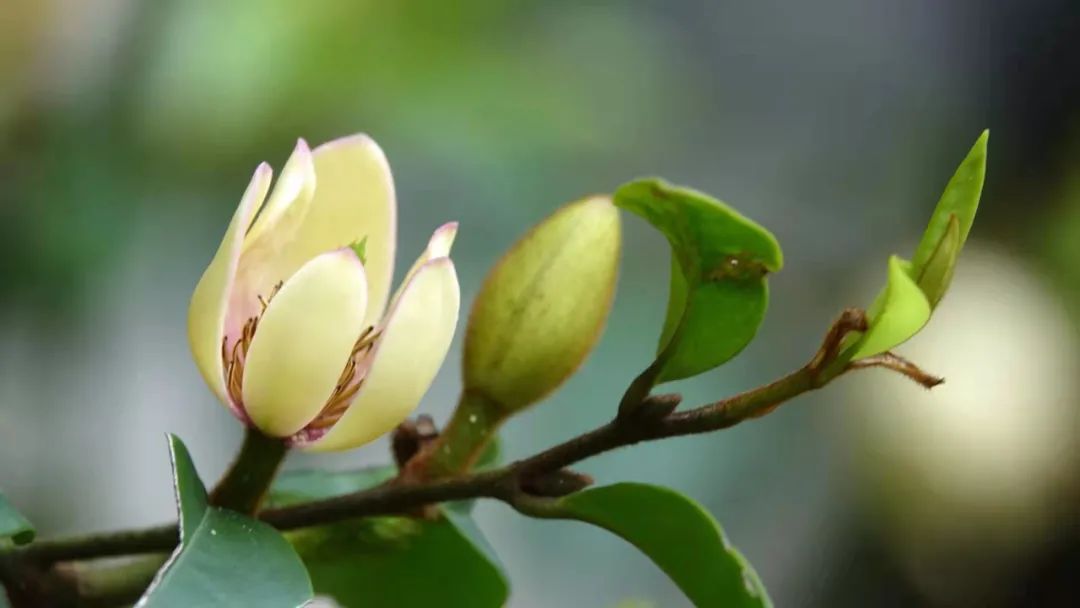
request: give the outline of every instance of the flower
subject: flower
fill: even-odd
[[[266,163],[259,164],[240,202],[218,250],[195,289],[189,308],[189,340],[196,365],[213,392],[238,418],[270,436],[285,438],[293,445],[313,451],[350,449],[369,442],[397,426],[417,405],[446,356],[458,318],[460,294],[454,266],[448,256],[458,226],[454,222],[438,228],[392,298],[388,299],[395,247],[396,205],[392,177],[384,153],[369,136],[356,135],[329,142],[311,151],[301,138],[267,199],[272,171]]]

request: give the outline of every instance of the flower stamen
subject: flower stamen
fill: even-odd
[[[246,357],[261,318],[272,300],[284,285],[280,280],[272,289],[269,295],[265,298],[261,295],[257,296],[261,309],[259,314],[250,318],[245,322],[238,340],[232,344],[231,350],[228,346],[228,337],[223,337],[221,353],[224,364],[226,387],[229,396],[236,405],[242,409],[242,384],[244,368]]]
[[[358,378],[359,363],[372,349],[381,332],[375,331],[374,326],[369,326],[363,331],[353,347],[350,357],[338,380],[337,385],[323,409],[313,422],[308,425],[305,430],[322,430],[333,426],[345,412],[362,385],[366,368]]]

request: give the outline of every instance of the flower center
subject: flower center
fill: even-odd
[[[323,408],[311,423],[297,434],[296,439],[308,439],[321,435],[340,419],[359,390],[367,371],[367,366],[360,366],[382,332],[369,325],[360,334],[339,377],[334,389]],[[258,296],[261,309],[259,314],[248,319],[244,324],[240,336],[229,348],[228,337],[223,338],[221,350],[227,393],[235,405],[243,412],[242,383],[246,358],[261,318],[272,300],[284,283],[279,281],[274,287],[268,297]]]

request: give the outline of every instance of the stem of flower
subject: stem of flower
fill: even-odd
[[[246,430],[241,448],[235,460],[209,496],[211,504],[251,515],[257,511],[286,455],[288,448],[283,440],[266,436],[251,426]]]
[[[470,469],[496,434],[499,427],[509,414],[505,409],[482,394],[471,391],[464,391],[452,417],[437,439],[418,455],[406,469],[405,477],[413,480],[442,478],[464,473]]]

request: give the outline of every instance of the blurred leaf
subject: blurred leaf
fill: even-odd
[[[530,405],[555,390],[577,369],[598,339],[609,312],[614,293],[621,237],[619,214],[606,197],[592,197],[564,206],[535,226],[514,244],[487,276],[474,302],[468,323],[464,349],[465,393],[481,394],[505,414],[491,421],[497,424],[508,413]],[[452,446],[467,451],[474,446]]]
[[[720,526],[704,508],[692,500],[670,489],[638,483],[621,483],[588,490],[568,496],[560,501],[561,510],[570,517],[604,528],[636,546],[669,576],[698,608],[759,608],[772,605],[757,574],[736,549],[730,546]]]
[[[332,597],[344,606],[453,607],[502,607],[509,594],[509,585],[501,566],[490,547],[465,511],[450,505],[439,510],[439,519],[432,521],[402,517],[378,517],[362,518],[296,531],[287,535],[308,568],[316,594]],[[309,471],[284,473],[276,483],[269,500],[282,505],[282,493],[288,500],[307,501],[340,495],[377,485],[394,473],[391,466],[350,472],[316,474]]]
[[[962,247],[968,237],[978,206],[985,178],[989,131],[985,130],[979,137],[948,183],[935,209],[928,225],[912,259],[911,270],[913,276],[921,275],[946,235],[951,218],[955,217],[958,224],[959,235],[958,250]]]
[[[302,563],[282,535],[266,524],[234,512],[209,506],[206,491],[182,442],[176,436],[169,436],[180,522],[180,545],[157,575],[138,605],[150,608],[169,607],[185,608],[193,606],[246,607],[250,606],[292,608],[302,605],[312,597],[311,585]]]
[[[382,465],[348,471],[303,470],[289,471],[277,476],[263,508],[278,508],[310,501],[320,498],[340,495],[376,486],[393,478],[398,473],[394,465]]]
[[[496,435],[485,447],[478,458],[472,469],[477,471],[495,468],[501,465],[502,461],[502,442],[500,437]]]
[[[842,356],[844,360],[857,359],[876,355],[891,349],[912,337],[926,324],[930,317],[931,309],[926,297],[910,275],[910,264],[896,256],[891,256],[889,262],[888,285],[868,311],[868,328],[850,348],[851,354]]]
[[[36,532],[34,526],[17,510],[8,502],[4,495],[0,491],[0,541],[8,537],[17,545],[22,545],[31,542],[34,538]]]
[[[663,382],[694,376],[722,364],[737,355],[753,338],[767,308],[768,294],[765,276],[782,268],[782,251],[772,234],[719,201],[694,190],[674,186],[660,179],[643,179],[623,185],[615,192],[615,204],[642,217],[666,236],[671,246],[673,258],[668,307],[658,349],[658,357],[665,360],[657,380]]]

